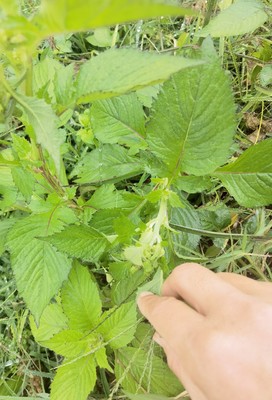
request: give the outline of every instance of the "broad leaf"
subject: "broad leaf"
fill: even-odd
[[[83,0],[58,0],[57,5],[55,0],[44,0],[42,3],[41,14],[37,19],[46,34],[59,33],[70,31],[88,30],[92,28],[102,27],[131,21],[131,20],[146,19],[153,17],[159,17],[163,15],[174,15],[178,16],[185,15],[196,15],[197,13],[191,9],[178,7],[159,0],[92,0],[90,3]]]
[[[140,145],[145,135],[145,121],[143,108],[135,93],[125,95],[110,99],[101,100],[94,103],[91,109],[92,113],[92,124],[95,136],[102,143],[115,143],[133,145]]]
[[[16,168],[17,167],[13,168],[12,167],[11,173],[12,171],[12,177],[15,184],[18,189],[22,194],[28,203],[29,202],[30,202],[31,197],[33,194],[35,182],[35,180],[32,174],[24,168],[20,167]]]
[[[119,208],[128,209],[134,208],[137,205],[136,200],[138,200],[138,204],[141,200],[140,198],[134,198],[133,201],[126,200],[123,194],[127,193],[119,190],[116,190],[114,184],[104,184],[95,191],[90,200],[89,200],[83,205],[90,207],[90,206],[94,208],[94,210]]]
[[[134,49],[123,49],[112,49],[108,50],[86,62],[82,67],[78,75],[76,86],[77,90],[76,96],[78,99],[78,103],[88,103],[91,101],[115,96],[150,85],[154,85],[164,81],[169,78],[172,74],[184,68],[196,66],[204,62],[197,60],[190,60],[179,56],[175,57],[167,55],[161,55],[139,51]]]
[[[139,288],[137,292],[137,296],[139,296],[142,292],[149,291],[155,294],[160,295],[163,282],[163,273],[161,269],[158,269],[154,275],[151,281],[148,282]]]
[[[176,177],[180,171],[200,176],[210,173],[227,160],[230,153],[230,148],[235,130],[235,122],[234,105],[228,79],[216,62],[206,66],[179,72],[165,83],[155,103],[152,117],[147,129],[147,139],[151,151],[167,165],[169,177]],[[221,87],[218,91],[211,81],[211,75],[215,84]]]
[[[158,395],[149,394],[139,395],[134,395],[126,392],[126,394],[130,400],[176,400],[179,398],[175,397],[169,397]],[[187,400],[185,399],[183,398],[183,400]]]
[[[108,144],[96,149],[84,156],[82,160],[78,164],[73,171],[71,175],[72,176],[78,175],[77,183],[99,184],[107,182],[117,182],[140,174],[145,169],[138,158],[129,155],[128,150],[118,145],[113,145]]]
[[[0,257],[5,250],[7,237],[9,231],[12,227],[15,224],[16,220],[15,218],[11,218],[7,219],[1,219],[0,222]]]
[[[89,352],[89,345],[87,336],[84,333],[77,330],[71,330],[63,330],[55,335],[51,338],[41,343],[43,346],[48,348],[56,353],[66,357],[73,358],[79,357]]]
[[[175,181],[175,186],[179,189],[184,191],[188,193],[200,193],[212,187],[212,183],[210,177],[208,176],[194,176],[184,175],[180,177]]]
[[[121,277],[113,286],[111,295],[113,303],[119,306],[123,302],[135,300],[137,292],[137,288],[145,282],[145,278],[142,270],[139,270],[132,273],[130,270],[131,264],[129,263],[124,263],[128,271],[125,276]]]
[[[209,24],[200,31],[199,36],[206,36],[211,35],[212,37],[216,37],[240,35],[253,31],[264,24],[268,17],[268,16],[264,9],[264,4],[259,0],[236,0],[232,5],[220,12],[221,13],[211,20]]]
[[[160,357],[149,354],[139,348],[126,347],[118,350],[116,353],[115,371],[117,379],[121,379],[123,388],[129,392],[143,394],[151,393],[169,396],[175,396],[182,391],[182,387],[180,383]]]
[[[105,347],[101,347],[100,349],[95,352],[95,358],[98,366],[101,368],[107,369],[109,371],[113,373],[113,371],[109,364],[107,357],[106,351]]]
[[[52,109],[50,105],[48,104],[42,99],[33,98],[20,95],[19,100],[21,107],[26,115],[29,123],[33,129],[36,137],[37,143],[41,144],[43,148],[47,150],[49,154],[52,158],[55,164],[57,173],[61,172],[60,171],[60,147],[63,142],[63,138],[57,128],[58,124],[57,118]]]
[[[63,311],[62,307],[56,303],[52,303],[47,306],[44,310],[40,319],[38,327],[36,324],[33,317],[31,315],[30,320],[31,330],[34,337],[36,341],[43,345],[43,341],[44,342],[50,339],[55,335],[61,331],[68,328],[68,320]]]
[[[106,237],[99,232],[95,229],[84,225],[69,225],[62,231],[48,237],[40,238],[52,244],[60,251],[69,255],[69,256],[79,258],[88,261],[95,262],[99,260],[99,259],[106,249],[109,243]]]
[[[96,366],[95,362],[94,355],[88,355],[90,356],[83,357],[76,361],[74,361],[68,358],[64,359],[63,366],[58,367],[57,373],[51,386],[50,400],[86,400],[87,396],[91,392],[95,385],[96,379]]]
[[[272,204],[272,139],[267,139],[258,144],[252,146],[248,149],[234,162],[217,170],[214,175],[219,178],[232,196],[236,199],[238,203],[246,207],[256,207]]]
[[[64,285],[62,289],[61,294],[63,308],[69,320],[69,326],[71,329],[75,329],[83,331],[91,330],[96,324],[101,314],[102,306],[98,290],[96,285],[92,280],[90,274],[86,268],[76,263],[69,275],[69,279]]]
[[[188,255],[197,248],[200,238],[200,236],[191,233],[175,231],[170,233],[170,236],[173,243],[173,247],[176,254],[179,258],[181,258]],[[185,208],[175,208],[172,209],[170,222],[176,225],[180,225],[197,229],[197,228],[201,229],[201,223],[197,211],[193,209]]]
[[[98,327],[98,331],[102,334],[105,341],[109,342],[109,346],[114,349],[117,349],[125,346],[130,343],[133,338],[134,334],[136,330],[136,306],[134,302],[126,303],[120,306],[103,313],[101,325]]]
[[[49,213],[31,216],[23,219],[17,222],[10,231],[8,237],[8,246],[11,251],[11,256],[12,266],[15,276],[18,289],[20,293],[23,297],[36,320],[38,320],[44,309],[51,299],[57,292],[63,282],[67,277],[71,267],[71,261],[64,255],[59,253],[48,243],[36,239],[37,236],[47,234],[61,229],[63,224],[59,219],[60,214],[57,208],[54,214]]]

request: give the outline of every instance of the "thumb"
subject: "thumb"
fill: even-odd
[[[181,341],[186,340],[187,336],[199,323],[203,321],[204,317],[181,301],[173,297],[159,296],[155,295],[150,292],[142,292],[137,300],[138,306],[141,312],[153,326],[158,333],[166,342],[171,343],[171,347],[180,346]]]

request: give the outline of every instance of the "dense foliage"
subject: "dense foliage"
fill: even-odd
[[[22,1],[2,1],[0,5],[1,31],[0,104],[0,251],[2,255],[3,311],[1,332],[4,351],[0,395],[49,395],[52,400],[85,400],[91,392],[95,398],[120,398],[162,400],[176,396],[187,397],[181,385],[167,367],[161,351],[152,341],[153,331],[137,311],[135,299],[140,290],[160,291],[161,282],[179,262],[195,261],[217,270],[231,270],[235,264],[238,272],[249,271],[254,277],[271,279],[268,250],[272,248],[268,207],[272,202],[272,153],[271,122],[267,116],[271,111],[272,58],[271,39],[266,38],[271,10],[267,3],[256,0],[221,1],[218,8],[213,0],[199,7],[189,1],[181,8],[178,1],[133,0],[89,1],[62,0]],[[250,43],[257,28],[263,40],[257,49],[241,56],[240,34]],[[239,57],[257,60],[245,93],[243,64],[238,62]],[[261,109],[261,117],[250,134],[249,110],[251,117]],[[20,366],[12,354],[25,352],[29,353]],[[6,307],[10,298],[14,299],[17,316]],[[36,343],[27,337],[28,323]],[[18,288],[12,288],[11,268]],[[161,38],[153,40],[160,29]]]

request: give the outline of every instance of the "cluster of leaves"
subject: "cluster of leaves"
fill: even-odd
[[[272,139],[267,139],[249,148],[240,155],[234,142],[237,120],[229,78],[222,68],[212,37],[218,38],[246,33],[262,25],[268,17],[266,8],[259,0],[236,0],[233,5],[225,4],[221,12],[196,34],[202,46],[174,56],[143,52],[133,48],[115,48],[117,31],[102,27],[137,19],[142,19],[169,14],[193,16],[196,12],[169,2],[119,0],[105,1],[43,0],[39,12],[30,17],[18,12],[17,2],[0,1],[1,33],[0,46],[2,54],[0,70],[1,116],[1,132],[5,137],[0,155],[0,191],[1,195],[0,252],[8,251],[18,290],[31,313],[31,329],[37,342],[64,357],[51,387],[51,399],[85,399],[95,386],[97,367],[103,377],[104,391],[110,399],[122,388],[134,399],[148,398],[148,394],[175,396],[183,389],[166,365],[157,347],[152,344],[152,331],[137,313],[135,302],[138,287],[158,289],[162,280],[179,261],[188,259],[210,263],[219,254],[203,255],[198,248],[201,236],[214,237],[220,253],[220,240],[231,237],[225,231],[231,224],[231,210],[225,205],[193,207],[188,199],[190,195],[224,188],[241,207],[258,207],[270,204],[272,196]],[[74,31],[89,31],[86,41],[97,50],[84,63],[67,61],[65,57],[54,57],[53,49],[73,36]],[[247,234],[250,242],[263,239],[267,226],[257,232],[254,223]],[[224,261],[224,254],[216,258],[216,263]],[[269,86],[269,70],[265,79]]]

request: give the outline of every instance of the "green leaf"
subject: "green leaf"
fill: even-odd
[[[179,177],[175,182],[175,186],[179,189],[184,191],[188,193],[199,193],[203,192],[203,191],[211,188],[212,186],[211,180],[209,176],[193,176],[186,175]]]
[[[48,98],[54,102],[55,102],[54,83],[54,79],[56,74],[59,70],[63,71],[64,68],[61,63],[50,57],[46,57],[46,58],[35,64],[33,68],[33,80],[32,84],[33,86],[33,92],[36,97],[42,97],[46,100]]]
[[[142,292],[149,291],[155,294],[160,295],[161,293],[161,289],[163,282],[163,273],[161,269],[158,269],[154,275],[151,281],[148,282],[139,288],[137,292],[137,298]]]
[[[145,280],[145,278],[142,269],[132,273],[130,270],[130,263],[122,263],[127,270],[126,275],[120,278],[113,286],[111,295],[113,303],[119,306],[121,303],[128,301],[135,300],[136,298],[137,287],[141,286]]]
[[[41,15],[36,18],[46,35],[66,32],[71,31],[88,30],[93,28],[108,26],[140,19],[147,19],[153,17],[159,17],[163,15],[174,15],[178,16],[185,15],[197,15],[197,13],[191,9],[173,6],[159,0],[92,0],[91,4],[87,3],[83,0],[58,0],[57,4],[54,0],[42,1]]]
[[[236,0],[233,4],[219,13],[215,18],[211,20],[209,24],[200,31],[196,36],[206,36],[211,35],[212,37],[216,37],[240,35],[253,31],[264,24],[268,17],[268,16],[264,9],[264,4],[258,0]]]
[[[136,321],[137,319],[135,302],[129,302],[103,313],[102,317],[102,321],[97,329],[103,336],[104,340],[108,342],[109,340],[109,346],[114,349],[117,349],[125,346],[130,343],[134,336],[136,329]]]
[[[134,400],[175,400],[175,399],[177,400],[177,397],[169,397],[158,395],[149,394],[139,395],[134,395],[127,392],[126,391],[126,395],[127,395],[129,399]]]
[[[91,354],[76,361],[74,361],[68,358],[64,360],[63,365],[58,368],[57,373],[51,386],[51,391],[50,400],[86,400],[87,396],[91,392],[95,385],[96,379],[96,368],[94,355]]]
[[[18,192],[17,188],[16,188],[12,177],[12,173],[10,168],[5,166],[0,166],[0,210],[5,212],[6,211],[13,209],[13,208],[16,203]]]
[[[272,152],[272,139],[267,139],[249,148],[235,161],[224,167],[217,169],[214,175],[220,179],[229,192],[237,201],[241,205],[247,207],[256,207],[272,204],[272,160],[271,156]]]
[[[88,337],[84,333],[77,330],[71,330],[67,329],[60,332],[56,334],[48,340],[46,340],[41,343],[43,346],[48,348],[56,353],[66,357],[73,358],[79,357],[85,354],[90,350],[88,341]]]
[[[87,37],[86,40],[91,44],[94,46],[101,47],[111,47],[113,43],[113,33],[110,29],[109,27],[103,27],[95,29],[94,33]]]
[[[121,380],[123,388],[130,393],[149,394],[148,393],[170,396],[176,396],[182,391],[182,387],[180,383],[167,366],[162,359],[152,354],[148,354],[139,348],[126,347],[118,350],[116,354],[115,371],[117,379]]]
[[[92,124],[94,133],[97,139],[102,143],[115,143],[131,145],[136,144],[140,145],[145,135],[145,120],[143,108],[135,93],[125,95],[110,99],[106,99],[94,102],[91,110],[92,112]]]
[[[17,97],[21,107],[26,115],[29,123],[33,129],[36,137],[37,143],[41,144],[43,148],[47,150],[49,154],[52,158],[56,167],[57,174],[60,172],[60,147],[63,142],[63,139],[59,132],[57,128],[58,124],[57,118],[50,105],[48,104],[42,99],[32,98],[21,95]]]
[[[171,232],[170,236],[173,243],[173,247],[176,254],[179,258],[181,258],[188,255],[197,248],[200,238],[200,236],[185,232]],[[172,208],[170,223],[186,226],[194,228],[201,228],[201,224],[198,213],[194,209],[184,208]]]
[[[67,254],[72,257],[79,258],[88,261],[95,262],[99,260],[99,259],[106,249],[109,243],[106,237],[95,229],[84,225],[69,225],[62,231],[48,237],[39,238],[44,240],[54,245],[58,250]]]
[[[15,218],[8,218],[10,219],[6,219],[0,220],[0,257],[4,251],[5,251],[6,247],[7,236],[9,231],[12,227],[15,224],[16,220]]]
[[[36,341],[41,344],[45,341],[49,340],[55,335],[68,327],[68,320],[63,311],[62,307],[57,303],[52,303],[47,306],[44,310],[41,316],[38,327],[36,324],[34,318],[30,315],[30,324],[32,333]]]
[[[230,209],[222,203],[220,206],[216,207],[210,207],[200,208],[196,211],[199,216],[200,220],[202,229],[209,231],[219,231],[225,228],[231,224],[231,216]]]
[[[113,145],[107,144],[96,149],[85,155],[72,172],[71,176],[79,175],[77,182],[79,183],[100,184],[104,182],[113,183],[138,175],[143,172],[144,168],[139,159],[129,155],[128,150],[118,145]]]
[[[124,208],[130,209],[136,206],[132,203],[130,201],[126,200],[122,194],[126,192],[116,190],[114,184],[104,184],[95,191],[90,200],[87,201],[84,206],[90,206],[97,210],[104,209]]]
[[[69,64],[68,66],[57,70],[55,75],[54,84],[54,91],[56,98],[56,102],[58,107],[62,112],[62,110],[74,105],[74,97],[75,91],[74,84],[74,64]]]
[[[11,251],[11,258],[12,266],[15,276],[18,290],[25,300],[28,307],[34,316],[36,320],[38,320],[46,306],[57,292],[64,281],[67,277],[71,267],[71,261],[64,255],[59,253],[48,243],[36,239],[36,236],[49,234],[62,228],[63,224],[59,219],[60,214],[57,208],[52,216],[50,213],[30,216],[19,221],[13,226],[8,235],[8,246]]]
[[[35,180],[32,174],[28,171],[20,167],[16,168],[16,167],[11,170],[13,180],[16,186],[22,194],[28,203],[30,200],[34,190]]]
[[[88,61],[82,66],[76,82],[78,103],[88,103],[92,101],[120,95],[130,91],[136,90],[149,85],[154,85],[164,81],[169,78],[172,74],[184,68],[196,66],[203,63],[202,61],[186,59],[178,56],[160,55],[146,52],[142,52],[135,49],[123,49],[111,49]]]
[[[229,81],[225,74],[218,65],[214,63],[194,69],[178,72],[169,81],[165,83],[155,103],[150,123],[147,128],[147,139],[151,151],[167,165],[169,177],[177,176],[180,171],[198,176],[210,173],[227,160],[229,155],[235,129],[234,121],[235,117],[233,100],[229,85]],[[210,76],[214,76],[211,83]],[[220,90],[215,88],[220,85]]]
[[[64,285],[61,292],[62,304],[65,313],[69,320],[69,327],[76,330],[87,331],[95,327],[101,314],[102,306],[98,290],[96,285],[92,280],[90,274],[86,268],[77,263],[70,272],[68,281]]]
[[[106,351],[105,347],[101,347],[100,349],[95,352],[95,358],[98,365],[101,368],[107,369],[109,371],[113,373],[113,371],[108,362]]]
[[[270,64],[266,65],[264,65],[259,75],[261,84],[264,86],[272,85],[272,65]]]

